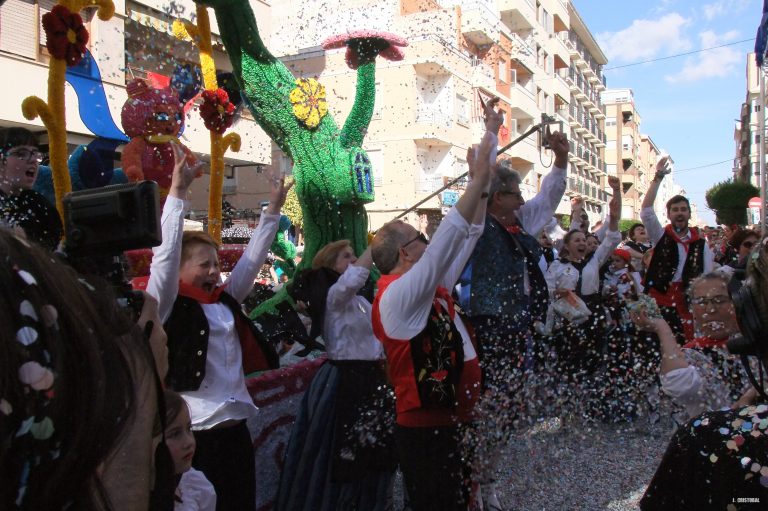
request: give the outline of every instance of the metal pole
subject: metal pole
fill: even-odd
[[[759,75],[759,82],[760,92],[759,97],[760,104],[759,125],[760,141],[758,150],[759,158],[760,186],[761,208],[761,215],[760,224],[763,237],[766,233],[766,186],[768,182],[766,174],[766,162],[765,145],[766,131],[765,108],[766,104],[765,83],[765,70],[761,65],[758,69]]]
[[[399,219],[411,212],[415,210],[420,206],[443,191],[450,187],[467,176],[469,172],[467,171],[451,181],[436,191],[426,197],[398,215],[394,220]],[[509,143],[498,150],[497,154],[500,155],[535,132],[550,124],[560,123],[551,118],[550,118],[534,126],[514,140]]]

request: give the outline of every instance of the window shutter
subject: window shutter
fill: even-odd
[[[42,27],[42,18],[46,13],[50,12],[57,2],[54,0],[38,0],[39,10],[39,17],[38,21],[39,31],[39,44],[44,47],[46,43],[46,37],[45,32]]]
[[[36,9],[34,4],[23,0],[7,0],[0,8],[0,49],[35,60],[37,55],[36,28]]]

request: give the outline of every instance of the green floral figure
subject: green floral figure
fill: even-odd
[[[402,60],[403,54],[399,47],[408,45],[405,40],[395,35],[381,32],[358,31],[327,39],[322,47],[327,49],[347,47],[346,61],[350,67],[357,70],[357,81],[354,105],[342,129],[338,128],[327,109],[324,87],[314,79],[296,79],[283,63],[269,52],[261,40],[253,12],[247,0],[203,0],[203,4],[213,7],[224,43],[246,103],[258,123],[277,144],[294,162],[295,189],[303,212],[305,240],[305,252],[298,269],[309,266],[316,252],[327,243],[341,239],[350,239],[357,255],[362,253],[367,245],[367,217],[364,204],[374,200],[372,167],[368,156],[361,146],[373,113],[375,96],[375,58],[379,55],[390,60]]]

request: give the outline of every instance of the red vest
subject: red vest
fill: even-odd
[[[456,390],[457,404],[456,408],[427,408],[422,406],[416,382],[411,344],[408,339],[394,339],[387,336],[382,325],[379,308],[381,298],[389,285],[401,275],[382,275],[378,282],[378,291],[373,304],[372,323],[374,333],[383,344],[386,354],[389,380],[394,387],[396,400],[397,424],[407,427],[426,427],[450,425],[471,420],[473,408],[480,394],[480,369],[477,357],[467,360],[465,355],[464,364]]]

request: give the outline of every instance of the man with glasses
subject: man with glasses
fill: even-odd
[[[443,511],[466,510],[468,494],[460,438],[460,425],[470,420],[479,391],[480,369],[471,336],[458,314],[449,290],[453,287],[481,232],[492,162],[495,158],[498,130],[503,120],[501,112],[495,112],[496,99],[485,104],[486,132],[476,156],[470,149],[467,159],[472,179],[457,204],[444,218],[428,245],[425,236],[403,221],[392,221],[378,230],[371,247],[373,260],[382,273],[373,307],[373,331],[385,347],[388,374],[396,395],[396,419],[395,438],[400,464],[414,511],[439,510]]]
[[[39,166],[43,159],[42,155],[38,150],[38,140],[35,134],[23,128],[0,128],[0,222],[8,227],[22,230],[25,236],[50,250],[55,250],[62,235],[62,223],[57,211],[45,197],[32,189],[38,174]]]
[[[548,139],[555,156],[554,167],[542,181],[540,192],[527,203],[520,190],[521,178],[506,159],[495,165],[488,197],[484,230],[460,279],[460,302],[474,327],[480,349],[480,359],[486,396],[480,406],[483,413],[496,421],[492,424],[485,422],[496,432],[477,436],[497,439],[493,444],[478,446],[478,462],[482,466],[481,475],[483,501],[492,506],[500,507],[493,482],[500,451],[519,409],[519,403],[511,404],[518,395],[524,381],[521,377],[528,342],[534,321],[544,318],[548,304],[547,284],[539,264],[542,254],[537,236],[550,222],[565,191],[569,144],[565,134],[553,132]]]
[[[657,163],[656,174],[643,201],[640,216],[654,250],[644,278],[645,292],[655,299],[665,319],[672,329],[681,345],[693,339],[693,324],[685,296],[686,290],[692,279],[713,270],[714,254],[696,227],[688,228],[691,215],[690,204],[687,198],[681,195],[674,196],[666,203],[667,215],[670,222],[666,227],[662,227],[653,207],[662,180],[671,170],[669,156],[663,156]]]

